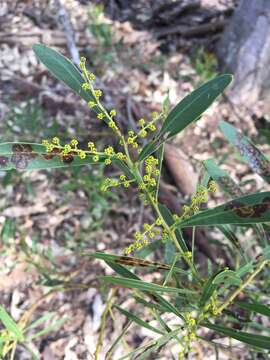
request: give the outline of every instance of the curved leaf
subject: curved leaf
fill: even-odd
[[[270,192],[261,192],[237,198],[231,201],[212,209],[206,210],[192,216],[188,219],[173,225],[180,228],[194,226],[208,226],[226,224],[235,224],[244,225],[256,223],[270,222]]]
[[[235,330],[231,329],[218,325],[208,323],[203,325],[204,326],[219,333],[220,333],[235,339],[247,344],[257,347],[270,350],[270,337],[254,334]]]
[[[200,116],[213,102],[224,90],[230,83],[233,78],[231,74],[222,74],[207,82],[189,94],[177,104],[174,108],[169,114],[162,127],[159,135],[168,134],[166,137],[167,138],[174,136],[181,131],[192,122],[198,119]]]
[[[38,58],[57,79],[63,82],[70,88],[78,94],[85,100],[87,101],[93,100],[91,93],[82,89],[82,85],[85,81],[82,75],[75,65],[67,58],[58,52],[42,44],[36,44],[33,46],[33,50]]]
[[[262,177],[266,182],[270,183],[270,162],[264,154],[245,136],[240,133],[235,127],[228,123],[223,120],[220,124],[220,128],[227,140],[237,148],[240,153],[242,157],[248,164],[254,173],[256,173]]]
[[[20,171],[25,171],[30,170],[41,169],[56,168],[72,166],[79,166],[97,163],[93,161],[93,156],[87,155],[85,159],[81,159],[78,155],[74,154],[62,155],[58,152],[54,151],[50,153],[46,152],[46,147],[40,144],[30,143],[0,143],[0,170],[7,170],[16,169]],[[101,156],[98,162],[102,162],[105,160],[105,156]]]

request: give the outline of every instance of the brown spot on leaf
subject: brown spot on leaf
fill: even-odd
[[[74,160],[74,156],[71,154],[66,154],[68,155],[63,155],[62,157],[62,161],[65,163],[69,164],[70,163]]]
[[[9,162],[9,158],[5,156],[0,156],[0,166],[3,167],[7,166],[8,162]]]
[[[261,204],[251,205],[247,205],[237,201],[232,201],[224,208],[225,212],[227,210],[233,210],[236,215],[243,218],[249,217],[254,218],[260,218],[266,211],[270,209],[270,197],[266,197],[262,202]]]
[[[170,265],[169,267],[168,265],[156,262],[134,258],[129,257],[125,256],[122,256],[114,262],[126,265],[137,266],[145,267],[150,266],[154,266],[158,268],[159,269],[166,269],[166,270],[170,269]]]
[[[50,160],[54,158],[55,156],[60,154],[60,149],[56,148],[54,148],[51,152],[42,154],[42,155],[45,159],[46,160]]]
[[[29,160],[33,159],[37,157],[37,154],[33,152],[33,147],[29,144],[13,144],[12,146],[12,150],[13,154],[11,158],[11,161],[15,166],[17,170],[22,170],[26,168],[28,164]]]

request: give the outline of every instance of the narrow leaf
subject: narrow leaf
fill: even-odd
[[[204,326],[219,333],[220,333],[235,339],[247,344],[257,347],[270,350],[270,337],[254,334],[235,330],[231,329],[218,325],[208,323],[203,325]]]
[[[93,100],[91,93],[82,89],[82,85],[85,81],[82,75],[75,65],[68,59],[64,56],[58,52],[42,44],[37,44],[33,46],[34,52],[38,58],[57,79],[63,82],[70,88],[78,94],[85,100],[87,101]]]
[[[124,256],[120,256],[112,254],[109,254],[101,252],[94,252],[96,253],[84,254],[85,255],[89,255],[87,256],[93,257],[107,261],[113,262],[118,264],[130,266],[151,268],[159,270],[170,270],[171,266],[163,263],[146,260],[144,260],[139,258]],[[174,267],[173,271],[186,274],[187,272],[183,270],[176,267]]]
[[[114,285],[123,287],[128,288],[133,288],[138,289],[143,291],[156,292],[172,293],[189,294],[193,294],[197,292],[185,289],[180,289],[172,287],[164,287],[160,285],[146,282],[135,279],[129,279],[110,276],[99,276],[99,279],[104,280],[102,281],[108,282]]]
[[[116,308],[131,321],[132,321],[141,327],[147,328],[149,330],[162,335],[165,334],[160,330],[152,326],[148,323],[139,318],[135,315],[117,305],[114,305],[115,309]]]
[[[22,330],[19,327],[7,312],[4,307],[0,305],[0,319],[1,321],[4,325],[8,332],[13,333],[11,334],[15,335],[17,341],[23,341],[24,338]]]
[[[237,301],[236,303],[240,308],[257,313],[264,315],[270,318],[270,307],[263,305],[257,302],[250,303],[248,302]]]
[[[232,224],[245,225],[255,223],[261,223],[270,221],[270,192],[262,192],[241,197],[224,204],[208,210],[204,211],[192,216],[188,219],[174,225],[181,228],[193,226],[208,226],[224,224]]]
[[[81,159],[77,154],[73,154],[63,155],[58,151],[54,150],[50,153],[46,152],[46,147],[40,144],[30,143],[0,143],[0,170],[8,170],[15,169],[22,171],[40,169],[56,168],[72,166],[80,166],[84,165],[95,164],[92,155],[87,155],[85,159]],[[100,156],[99,162],[103,162],[106,158],[104,156]]]
[[[270,162],[267,158],[252,142],[232,125],[224,121],[220,122],[220,128],[227,140],[237,148],[240,153],[242,157],[248,164],[254,173],[256,173],[262,177],[266,182],[270,183]]]
[[[175,135],[181,131],[191,123],[199,118],[202,114],[224,90],[230,83],[232,80],[232,75],[228,74],[222,74],[207,82],[191,93],[187,95],[184,99],[180,101],[169,114],[159,134],[169,134],[165,137],[169,138]]]

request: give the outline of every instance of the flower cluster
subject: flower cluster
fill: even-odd
[[[147,224],[146,222],[143,226],[144,230],[144,232],[136,231],[135,236],[135,242],[130,245],[126,248],[124,250],[125,255],[129,255],[130,254],[136,250],[139,250],[148,245],[155,237],[156,236],[161,234],[161,230],[157,227],[155,226],[160,226],[162,222],[158,219],[157,221],[152,224]]]
[[[200,210],[200,205],[204,203],[207,203],[209,198],[209,192],[216,192],[217,188],[216,183],[212,180],[208,183],[208,187],[206,187],[202,185],[200,185],[195,195],[192,196],[190,205],[184,205],[183,208],[183,213],[179,218],[176,214],[175,216],[175,220],[179,220],[182,221],[187,219],[192,215],[198,213]]]
[[[52,152],[56,150],[58,150],[59,154],[65,156],[70,154],[79,156],[81,159],[85,159],[87,155],[87,152],[83,150],[78,148],[78,142],[76,139],[72,139],[68,144],[61,145],[58,137],[54,137],[51,142],[48,140],[43,140],[42,143],[46,148],[47,153],[48,152]]]
[[[135,180],[127,180],[126,175],[122,174],[123,175],[120,175],[119,179],[114,179],[106,178],[102,185],[101,186],[101,191],[105,192],[111,187],[118,187],[122,185],[126,188],[127,188],[131,185],[129,184]]]
[[[187,327],[184,335],[182,339],[181,350],[179,354],[178,355],[178,359],[184,360],[183,359],[185,358],[186,354],[190,352],[191,344],[191,342],[197,339],[196,331],[197,323],[196,316],[195,318],[194,314],[189,312],[184,315]]]
[[[145,165],[144,169],[145,173],[143,177],[143,181],[139,185],[139,189],[142,190],[146,190],[146,189],[151,192],[155,187],[156,187],[157,183],[156,177],[160,175],[160,171],[157,167],[159,163],[157,159],[153,156],[151,154],[145,161]],[[146,204],[148,203],[143,193],[140,195]]]

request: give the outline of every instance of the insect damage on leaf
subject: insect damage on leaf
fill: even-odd
[[[126,256],[122,256],[116,260],[114,261],[117,263],[127,265],[135,266],[139,266],[143,267],[154,266],[158,268],[156,269],[161,269],[170,270],[170,266],[157,262],[156,262],[134,258]]]
[[[42,154],[45,160],[51,160],[56,156],[60,156],[60,157],[63,162],[64,163],[68,164],[72,162],[74,159],[74,155],[77,155],[73,153],[65,154],[66,155],[61,154],[61,150],[57,148],[54,148],[51,152]]]
[[[247,159],[250,166],[254,172],[262,176],[269,177],[270,177],[270,163],[267,159],[252,143],[248,142],[246,138],[242,135],[239,132],[236,137],[236,146],[238,149],[241,155],[242,156]]]
[[[223,187],[227,189],[227,193],[228,191],[232,196],[237,197],[239,197],[244,194],[242,194],[240,189],[236,183],[228,176],[220,176],[218,179],[218,181]]]
[[[22,170],[26,168],[30,160],[31,160],[37,157],[37,154],[33,152],[33,147],[29,144],[16,144],[12,145],[12,155],[10,161],[14,164],[16,169],[18,170]]]
[[[6,167],[8,165],[9,159],[8,157],[4,156],[0,156],[0,167]]]
[[[270,209],[270,197],[265,197],[267,198],[264,198],[261,204],[249,205],[244,204],[238,201],[231,201],[224,209],[224,211],[231,210],[233,210],[236,215],[242,218],[250,217],[253,218],[259,218],[264,213],[268,210]]]

